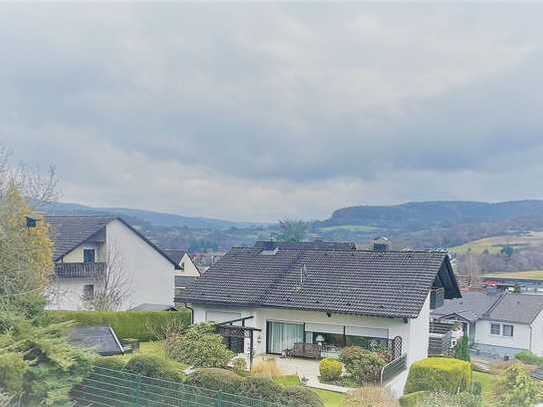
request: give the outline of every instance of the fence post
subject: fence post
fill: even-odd
[[[136,379],[136,384],[134,401],[134,405],[135,407],[139,407],[140,405],[140,391],[142,376],[140,375],[138,375]]]
[[[217,407],[222,407],[224,406],[223,395],[221,391],[220,390],[217,394]]]

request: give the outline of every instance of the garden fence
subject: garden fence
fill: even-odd
[[[163,380],[112,369],[96,367],[86,379],[72,390],[72,398],[78,406],[115,407],[258,407],[279,407],[277,404],[261,400],[183,384],[179,382]]]

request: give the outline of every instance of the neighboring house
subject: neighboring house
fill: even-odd
[[[436,310],[432,311],[432,320],[437,321],[455,321],[461,323],[468,335],[472,351],[483,356],[498,358],[512,358],[517,353],[524,350],[531,351],[539,356],[543,356],[543,296],[519,294],[494,290],[485,291],[471,291],[463,293],[461,299],[446,300],[443,306]]]
[[[126,310],[144,303],[159,304],[170,301],[174,293],[174,277],[179,266],[154,244],[120,217],[76,216],[47,216],[46,220],[49,225],[51,238],[54,244],[55,280],[49,295],[48,309],[69,310],[80,310],[88,307],[83,297],[91,298],[103,287],[105,275],[109,275],[111,279],[116,279],[125,294],[118,310]]]
[[[198,267],[194,263],[190,255],[186,251],[171,249],[164,249],[164,251],[175,263],[179,265],[179,269],[176,271],[174,284],[175,288],[174,296],[176,299],[176,305],[181,306],[180,300],[183,296],[187,288],[196,278],[200,277],[200,272]]]
[[[506,290],[535,295],[543,295],[543,273],[535,272],[516,272],[512,273],[502,273],[493,275],[483,276],[481,280],[481,285],[484,287],[494,287],[500,290]],[[541,273],[538,279],[536,276]]]
[[[352,247],[339,247],[318,245],[313,242],[305,244],[288,244],[268,242],[249,247],[234,248],[189,287],[181,300],[192,308],[194,323],[209,321],[222,322],[245,318],[245,327],[258,329],[252,350],[247,339],[243,342],[231,341],[237,351],[252,354],[281,354],[304,343],[322,356],[338,354],[342,347],[352,345],[368,346],[393,344],[395,357],[403,360],[407,369],[414,361],[427,357],[431,303],[437,307],[445,298],[459,298],[460,293],[446,252],[417,251],[357,250]],[[401,394],[407,375],[406,369],[386,384],[397,394]]]

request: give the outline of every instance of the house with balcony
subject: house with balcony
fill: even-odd
[[[251,360],[254,355],[276,355],[280,357],[317,359],[338,356],[344,346],[358,345],[373,350],[386,350],[390,355],[392,370],[382,378],[383,383],[399,396],[402,392],[407,376],[407,369],[414,362],[428,356],[430,309],[441,305],[445,299],[460,298],[460,293],[446,252],[420,251],[392,251],[381,244],[375,246],[373,250],[358,250],[354,247],[314,244],[292,244],[265,242],[254,246],[233,248],[190,286],[179,301],[192,308],[194,323],[212,321],[218,323],[227,343],[234,352],[248,355]],[[246,335],[232,334],[245,331]]]
[[[85,299],[91,299],[101,289],[107,278],[122,286],[123,298],[116,310],[126,310],[145,304],[173,305],[172,298],[174,294],[174,277],[180,268],[179,263],[173,260],[140,232],[120,217],[88,216],[47,216],[46,221],[49,227],[49,234],[54,246],[55,277],[48,294],[48,308],[59,310],[83,310],[89,308]]]

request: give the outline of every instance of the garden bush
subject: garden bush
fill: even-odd
[[[175,335],[175,338],[168,338],[169,345],[166,349],[168,356],[175,360],[197,368],[224,368],[235,355],[224,345],[222,336],[215,333],[215,327],[210,324],[200,324],[191,326],[183,335]]]
[[[347,395],[343,404],[344,407],[398,407],[398,402],[387,389],[381,386],[364,386],[352,392]]]
[[[153,355],[147,355],[143,354],[134,356],[129,360],[125,367],[129,372],[149,377],[160,379],[176,381],[180,381],[184,380],[184,373],[183,375],[184,366],[176,362]]]
[[[515,355],[515,358],[520,361],[527,364],[535,365],[539,366],[543,366],[543,357],[540,357],[528,351],[523,351]]]
[[[24,382],[24,376],[28,369],[27,365],[23,359],[22,355],[14,353],[8,353],[0,356],[0,389],[8,393],[13,394],[20,392],[22,390]]]
[[[323,381],[335,381],[339,379],[342,373],[343,366],[342,363],[335,359],[330,358],[326,358],[321,360],[319,366],[320,376]]]
[[[472,372],[470,363],[456,359],[441,357],[434,357],[421,360],[412,364],[410,369],[405,388],[405,393],[410,393],[424,390],[436,392],[442,391],[448,393],[454,394],[469,391],[472,385]]]
[[[536,403],[538,396],[538,389],[536,384],[533,379],[531,379],[526,368],[520,364],[515,364],[506,369],[503,375],[498,382],[495,388],[495,400],[497,405],[503,407],[532,406]]]
[[[115,370],[124,370],[126,367],[127,361],[121,357],[117,356],[109,356],[105,357],[99,356],[94,361],[94,366],[99,367]]]
[[[272,379],[264,377],[248,377],[242,381],[241,392],[244,396],[251,398],[262,399],[271,402],[281,403],[285,404],[286,400],[286,395],[285,388],[274,382]]]
[[[247,369],[247,364],[245,359],[240,357],[239,358],[235,358],[232,362],[232,370],[236,373],[240,375],[246,375],[248,374]]]
[[[288,406],[295,407],[324,407],[323,403],[319,396],[313,391],[308,388],[299,386],[294,386],[286,389],[286,397],[288,401]]]
[[[165,331],[165,327],[169,326],[174,321],[184,326],[190,325],[191,319],[190,311],[186,310],[179,311],[139,312],[125,311],[127,312],[106,312],[84,311],[48,311],[48,318],[53,321],[74,321],[84,326],[93,326],[102,325],[111,326],[114,330],[119,338],[132,338],[142,341],[156,340],[160,333]]]
[[[237,374],[229,370],[217,368],[202,368],[196,370],[186,378],[186,383],[193,386],[202,387],[214,390],[222,391],[226,393],[235,394],[239,394],[243,380],[243,378]]]
[[[359,384],[375,383],[379,380],[381,371],[386,363],[386,359],[382,354],[369,351],[357,346],[345,347],[340,355],[339,360],[345,365],[345,369],[354,380]]]

